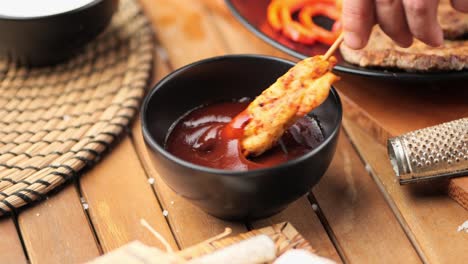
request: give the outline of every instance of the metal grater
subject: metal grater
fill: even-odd
[[[388,153],[391,163],[401,185],[402,184],[444,177],[468,176],[468,117],[431,127],[411,132],[388,140]]]

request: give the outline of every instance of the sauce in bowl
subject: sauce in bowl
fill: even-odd
[[[259,156],[246,158],[241,152],[241,141],[244,127],[248,121],[248,116],[240,114],[249,104],[244,99],[234,102],[224,102],[201,106],[190,111],[173,124],[172,128],[169,132],[166,141],[165,148],[174,155],[186,161],[203,166],[220,169],[242,171],[270,167],[299,157],[315,148],[323,141],[324,137],[317,120],[308,116],[301,118],[286,131],[276,146]],[[235,116],[235,121],[228,125]]]

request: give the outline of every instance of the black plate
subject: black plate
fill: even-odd
[[[318,54],[324,54],[329,47],[323,44],[305,45],[291,41],[275,31],[270,27],[266,19],[266,13],[267,7],[271,0],[225,0],[230,10],[239,21],[259,37],[271,45],[299,59],[303,59]],[[407,72],[396,69],[369,68],[361,67],[345,62],[342,58],[340,54],[335,54],[339,62],[334,68],[336,72],[360,75],[363,76],[389,79],[407,81],[425,81],[427,82],[445,80],[453,80],[468,79],[468,71],[434,72],[427,73],[417,72]]]

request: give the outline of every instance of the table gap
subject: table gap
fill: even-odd
[[[165,220],[171,232],[172,236],[173,236],[178,249],[181,251],[182,247],[178,238],[176,235],[175,231],[168,218],[169,217],[165,217]],[[161,201],[161,199],[155,189],[156,188],[151,188],[152,192],[156,199],[160,207],[163,211],[163,213],[166,209]],[[136,155],[141,166],[147,179],[151,178],[149,176],[144,164],[140,155]],[[133,146],[136,146],[137,144],[135,139],[133,133],[130,133],[129,136]]]
[[[331,226],[330,226],[326,217],[323,213],[319,204],[312,192],[310,192],[307,196],[307,200],[308,200],[315,213],[319,219],[319,220],[326,232],[341,259],[343,263],[349,263],[346,258],[345,254],[334,233]],[[314,205],[318,206],[315,210]]]
[[[93,236],[95,240],[99,253],[100,254],[102,255],[104,251],[103,252],[102,246],[91,218],[89,214],[89,211],[84,208],[83,205],[83,201],[87,203],[87,199],[83,196],[80,184],[79,183],[79,176],[73,183],[73,184],[77,191],[82,207],[84,214],[89,225]]]
[[[12,220],[15,226],[21,246],[23,252],[27,262],[30,263],[30,260],[29,255],[26,248],[20,226],[19,227],[18,219],[16,214],[13,214],[11,217]]]

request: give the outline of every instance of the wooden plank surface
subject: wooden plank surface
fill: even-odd
[[[298,60],[288,55],[269,45],[249,31],[236,20],[227,7],[224,0],[204,0],[202,2],[205,4],[205,8],[212,19],[212,23],[221,37],[229,54],[241,54],[250,53],[261,54],[279,57],[291,60]]]
[[[351,122],[345,122],[345,129],[357,148],[361,156],[368,164],[381,191],[385,193],[387,201],[391,205],[394,212],[412,240],[416,248],[420,248],[423,259],[430,263],[465,263],[468,258],[468,236],[462,232],[457,232],[458,227],[468,219],[468,211],[450,199],[446,194],[447,183],[431,182],[424,184],[417,184],[400,186],[396,180],[384,147],[358,126]]]
[[[148,245],[164,249],[163,245],[149,232],[140,224],[140,219],[145,219],[171,244],[173,248],[177,248],[177,246],[159,203],[150,186],[128,135],[113,149],[111,155],[108,155],[90,171],[81,178],[80,182],[83,195],[89,207],[88,211],[103,251],[107,252],[134,240],[139,240]]]
[[[372,139],[353,124],[346,126],[360,153],[373,169],[376,183],[369,176],[346,137],[341,137],[337,154],[329,170],[314,191],[321,212],[336,241],[331,241],[310,202],[304,196],[278,215],[247,224],[254,228],[289,220],[322,256],[342,261],[333,243],[337,243],[345,260],[352,262],[393,262],[416,263],[421,261],[415,251],[420,251],[422,259],[435,263],[461,263],[468,258],[466,247],[468,240],[464,233],[456,233],[457,228],[468,218],[468,214],[438,189],[421,187],[399,186],[394,180],[382,146],[372,143]],[[140,226],[139,219],[144,218],[174,246],[187,247],[220,233],[228,226],[238,233],[247,231],[244,223],[226,222],[210,216],[177,195],[164,184],[149,159],[141,134],[140,125],[138,120],[132,128],[133,134],[131,139],[127,137],[102,161],[79,181],[88,207],[89,214],[103,251],[107,252],[136,238],[150,245],[161,247],[159,242]],[[199,59],[227,53],[257,53],[288,57],[265,44],[243,28],[227,11],[222,0],[187,1],[141,0],[154,24],[158,39],[167,53],[168,60],[158,60],[154,82],[172,70]],[[412,91],[408,85],[395,92],[396,85],[346,77],[339,86],[346,109],[345,114],[365,127],[381,142],[387,137],[408,128],[398,124],[398,120],[413,120],[412,126],[416,127],[468,114],[462,99],[467,93],[456,91],[451,93],[457,97],[455,104],[449,104],[451,92],[432,87],[430,94],[422,87]],[[81,205],[77,191],[72,185],[56,195],[19,215],[19,225],[25,239],[25,245],[32,263],[80,262],[98,255],[100,250]],[[13,222],[3,219],[0,223],[0,255],[9,257],[12,263],[26,262]],[[428,110],[419,110],[418,105],[411,106],[422,93]],[[390,98],[384,102],[398,102],[387,107],[376,98]],[[440,103],[451,113],[437,112]],[[432,113],[430,120],[419,118]],[[149,185],[148,178],[154,178],[154,185]],[[8,240],[3,238],[3,232],[7,233]],[[402,118],[399,108],[406,113]],[[384,90],[374,89],[377,84]],[[167,210],[167,218],[163,214],[163,210]]]
[[[382,144],[386,145],[388,138],[397,136],[415,130],[439,124],[468,116],[468,91],[466,81],[425,82],[411,83],[385,81],[346,75],[336,86],[339,89],[345,111],[344,115],[358,124]],[[468,176],[450,182],[449,196],[466,207],[468,196]]]
[[[146,13],[152,21],[158,39],[168,52],[172,64],[176,69],[186,64],[200,59],[223,54],[225,53],[225,47],[216,30],[211,21],[211,19],[201,1],[173,0],[169,1],[165,0],[140,0],[144,8]]]
[[[18,220],[19,225],[28,255],[31,263],[64,263],[64,261],[71,263],[78,263],[89,260],[99,255],[100,250],[88,221],[75,186],[71,184],[57,194],[52,196],[48,199],[20,213]]]
[[[388,205],[369,174],[343,131],[340,136],[335,156],[327,172],[313,191],[316,199],[346,258],[349,263],[421,263],[420,259]]]
[[[26,257],[23,251],[20,239],[16,228],[12,218],[5,218],[0,221],[0,262],[5,263],[19,263],[17,264],[27,263]]]
[[[386,144],[386,136],[396,136],[414,130],[434,125],[468,116],[468,91],[464,82],[445,82],[445,84],[424,83],[420,84],[414,83],[398,83],[347,75],[336,85],[345,104],[346,108],[345,115],[351,120],[355,121],[368,132],[382,143]],[[378,134],[379,130],[383,134]]]

